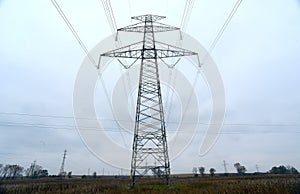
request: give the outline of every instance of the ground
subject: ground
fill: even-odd
[[[270,193],[300,193],[300,175],[256,175],[234,176],[218,176],[212,177],[208,176],[200,177],[174,175],[172,177],[170,186],[165,185],[159,180],[152,178],[147,178],[137,181],[135,188],[130,188],[130,182],[129,177],[99,177],[95,178],[91,177],[87,177],[83,179],[81,177],[65,178],[48,178],[32,179],[2,180],[0,183],[0,193],[3,194],[8,193],[21,194],[32,193],[36,194],[41,193],[52,193],[78,194],[117,193],[231,193],[261,193],[265,194]]]

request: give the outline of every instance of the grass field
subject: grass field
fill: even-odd
[[[129,178],[125,177],[119,178],[121,177],[101,178],[102,177],[81,179],[82,178],[66,178],[62,179],[56,178],[30,179],[6,180],[0,182],[0,194],[10,193],[23,194],[30,193],[34,194],[41,193],[47,193],[51,194],[56,193],[77,194],[116,193],[231,193],[273,193],[283,194],[288,193],[300,193],[300,176],[290,175],[246,175],[248,176],[211,177],[185,177],[173,176],[172,178],[170,187],[162,184],[159,180],[153,179],[143,179],[138,181],[134,189],[129,189]]]

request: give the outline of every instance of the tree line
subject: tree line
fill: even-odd
[[[45,177],[49,176],[48,170],[39,165],[35,162],[31,164],[29,168],[25,169],[25,168],[19,165],[15,164],[5,164],[7,165],[0,164],[0,179],[11,179],[23,177],[36,178]],[[280,166],[276,166],[272,167],[269,171],[264,173],[277,174],[299,174],[298,170],[292,166],[288,165],[287,166],[281,165]],[[238,175],[243,175],[245,174],[247,170],[245,166],[244,166],[239,163],[235,163],[234,166],[236,170]],[[192,170],[194,176],[198,176],[199,174],[203,176],[204,176],[205,172],[205,167],[201,166],[202,167],[194,167]],[[216,171],[216,169],[214,168],[210,168],[209,171],[210,176],[214,176]],[[68,175],[69,179],[72,175],[72,172],[69,172]],[[96,177],[96,173],[94,173],[95,175]]]
[[[292,166],[288,165],[287,166],[281,165],[279,166],[275,166],[273,167],[268,171],[264,173],[275,174],[299,174],[298,170]],[[242,175],[244,175],[245,174],[247,170],[245,166],[244,166],[239,163],[235,163],[234,166],[237,172],[237,174]],[[202,167],[193,167],[192,171],[195,177],[196,177],[199,175],[204,176],[205,172],[205,167],[201,166]],[[214,168],[210,168],[209,171],[210,176],[214,176],[216,171],[216,169]],[[225,173],[223,174],[227,174],[229,173]]]
[[[12,179],[22,177],[28,177],[33,178],[46,177],[49,175],[48,170],[39,165],[34,162],[35,163],[32,163],[30,167],[26,169],[23,167],[19,165],[15,164],[5,164],[7,165],[0,164],[0,178],[3,179]]]

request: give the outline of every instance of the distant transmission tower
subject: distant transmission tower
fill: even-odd
[[[64,167],[65,163],[67,150],[65,149],[64,151],[63,158],[61,166],[60,171],[58,175],[61,176],[66,176],[66,172],[64,171]]]
[[[256,163],[256,167],[255,165],[256,168],[256,172],[259,173],[259,167]]]
[[[228,174],[227,165],[226,161],[224,159],[223,162],[224,170],[225,174]]]
[[[136,111],[134,135],[130,177],[131,175],[131,186],[135,186],[136,178],[152,174],[164,180],[166,184],[169,184],[170,168],[169,158],[164,117],[164,113],[161,94],[161,87],[158,68],[158,59],[162,60],[166,65],[166,62],[162,59],[173,57],[178,57],[197,55],[197,53],[161,42],[155,41],[155,33],[168,31],[179,30],[178,28],[160,23],[156,21],[166,18],[164,16],[152,15],[143,15],[133,17],[131,18],[141,22],[117,30],[119,31],[143,33],[143,40],[139,42],[129,45],[101,54],[101,56],[121,58],[133,58],[137,60],[140,59],[141,61]],[[135,62],[126,66],[122,64],[125,68],[130,68]],[[173,65],[167,65],[171,68],[177,64]]]
[[[36,160],[35,159],[33,163],[31,163],[31,165],[28,171],[28,175],[29,177],[33,177],[34,175],[35,168],[36,164]]]

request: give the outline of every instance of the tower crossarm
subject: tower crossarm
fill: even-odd
[[[146,14],[146,15],[135,16],[131,17],[131,19],[140,20],[138,21],[147,22],[154,22],[158,20],[160,20],[166,18],[165,16],[154,15],[150,14]]]
[[[140,41],[120,48],[103,53],[100,55],[98,69],[100,65],[101,57],[124,58],[131,59],[136,59],[132,64],[126,65],[118,59],[122,66],[127,69],[134,65],[138,59],[148,59],[157,58],[161,59],[164,64],[171,68],[175,66],[180,60],[180,57],[188,56],[197,55],[198,64],[200,67],[200,63],[199,59],[198,54],[192,51],[182,48],[161,42],[155,40],[155,47],[148,49],[143,47],[144,42]],[[180,30],[180,28],[158,22],[157,21],[165,18],[165,16],[151,15],[143,15],[139,16],[135,16],[131,18],[134,19],[141,21],[141,22],[124,27],[117,30],[117,33],[121,31],[128,32],[135,32],[139,33],[150,34],[159,32],[163,32],[176,30]],[[162,59],[167,58],[171,58],[175,57],[179,58],[175,64],[169,64]]]
[[[158,59],[159,58],[163,58],[178,57],[189,56],[193,55],[197,55],[197,53],[185,50],[180,50],[162,49],[156,49]],[[121,51],[113,51],[106,53],[102,54],[101,56],[109,57],[124,58],[136,58],[136,59],[140,58],[141,55],[143,51],[142,49],[138,49],[140,50]],[[144,59],[151,58],[153,58],[155,54],[154,50],[152,54],[152,52],[149,52],[147,56],[144,57]]]
[[[102,54],[100,55],[103,56],[108,57],[125,58],[140,58],[140,57],[142,53],[142,49],[138,49],[140,50],[136,50],[122,51],[113,51]]]
[[[148,53],[143,56],[144,59],[158,58],[161,59],[164,64],[171,68],[173,68],[181,58],[179,57],[192,56],[194,55],[198,57],[197,58],[198,65],[200,66],[200,62],[199,58],[198,53],[182,48],[168,44],[156,41],[156,49],[143,49],[142,46],[142,42],[138,42],[130,45],[101,54],[100,57],[126,58],[129,59],[131,58],[136,59],[134,62],[128,65],[123,64],[119,59],[119,62],[127,69],[134,65],[136,61],[142,58],[143,51],[144,52]],[[169,64],[165,61],[162,59],[167,58],[173,58],[179,58],[177,62],[174,64]]]
[[[146,31],[147,32],[164,32],[169,31],[180,30],[180,28],[175,27],[159,23],[154,23],[153,26],[152,26],[148,24],[145,25],[144,23],[138,23],[137,25],[133,25],[118,29],[118,31],[132,32],[143,33]]]
[[[193,55],[197,55],[198,54],[188,51],[184,51],[174,50],[160,49],[156,49],[157,53],[157,57],[159,58],[163,58],[178,57],[189,56]]]
[[[157,41],[156,44],[156,49],[145,49],[142,48],[142,42],[139,42],[129,45],[110,51],[107,52],[100,55],[102,57],[124,58],[129,58],[140,59],[142,55],[143,52],[147,51],[147,55],[144,55],[144,59],[150,59],[155,57],[162,59],[162,58],[181,57],[187,56],[198,55],[196,52],[168,44]],[[198,59],[198,63],[200,64],[200,62]],[[129,66],[125,68],[128,68],[132,66]]]

